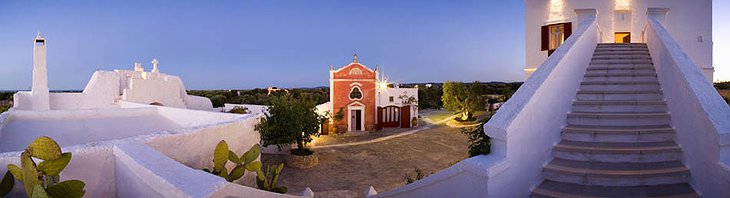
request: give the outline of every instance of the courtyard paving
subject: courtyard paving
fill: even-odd
[[[468,157],[467,152],[467,138],[456,128],[452,128],[442,125],[434,125],[420,132],[373,143],[349,146],[314,149],[319,156],[319,165],[309,169],[300,169],[285,167],[282,172],[280,184],[289,188],[289,193],[294,194],[301,193],[306,187],[310,187],[315,193],[316,197],[362,197],[369,186],[373,186],[377,191],[382,192],[404,186],[406,174],[414,175],[414,168],[421,169],[426,175],[444,169],[453,164]],[[265,165],[282,163],[286,155],[262,154],[262,160]]]

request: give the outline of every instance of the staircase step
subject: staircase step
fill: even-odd
[[[608,101],[621,100],[621,101],[628,100],[663,100],[663,97],[661,91],[614,91],[610,92],[602,91],[594,91],[578,90],[576,98],[578,100],[604,100]]]
[[[685,183],[660,185],[640,186],[615,187],[613,186],[590,186],[551,181],[543,181],[539,186],[534,189],[531,197],[553,197],[557,198],[576,197],[586,198],[601,197],[670,197],[695,198],[700,197],[692,188],[689,184]]]
[[[630,84],[626,83],[620,84],[590,84],[591,82],[588,84],[583,84],[580,86],[580,90],[589,91],[656,91],[661,90],[660,85],[656,83],[650,84],[645,83],[639,84]]]
[[[656,75],[656,71],[652,69],[610,69],[606,70],[588,70],[586,71],[586,75],[592,76],[611,75],[623,75],[628,76],[645,75],[649,76],[654,75]]]
[[[576,112],[667,112],[666,102],[659,100],[576,100],[573,104],[573,111]]]
[[[675,184],[684,183],[688,182],[689,176],[689,170],[679,161],[640,163],[630,163],[624,162],[618,163],[596,162],[590,162],[567,160],[555,158],[548,164],[544,166],[543,174],[546,179],[552,181],[563,182],[584,185],[617,186],[633,186],[652,185]]]
[[[600,43],[596,46],[600,47],[603,46],[642,46],[646,47],[648,45],[645,43]]]
[[[609,55],[603,54],[597,55],[595,53],[591,60],[613,60],[617,59],[624,60],[651,60],[651,57],[647,54],[639,54],[619,55]]]
[[[607,75],[609,74],[604,75],[603,74],[599,75],[593,75],[585,76],[583,80],[583,82],[591,82],[612,81],[627,81],[631,82],[636,81],[658,81],[658,79],[656,75],[635,74],[636,75],[621,75],[615,74]]]
[[[615,126],[634,126],[657,125],[666,125],[670,124],[670,117],[669,113],[663,112],[643,112],[639,113],[633,112],[602,112],[598,113],[594,112],[572,112],[568,113],[567,122],[572,125],[582,125]]]
[[[652,74],[586,74],[584,77],[623,77],[645,77],[643,76],[652,77],[656,77],[656,74],[654,73]]]
[[[649,53],[649,51],[647,48],[635,47],[598,47],[594,52],[594,54],[597,53],[619,52],[626,53],[634,53],[632,52],[641,53]]]
[[[620,127],[600,126],[568,125],[562,129],[561,138],[564,140],[572,141],[593,142],[654,142],[673,141],[675,136],[674,130],[669,126],[658,125],[654,126]]]
[[[653,65],[654,64],[592,64],[594,65],[589,65],[587,68],[588,71],[597,70],[627,70],[625,69],[632,70],[653,70],[655,69]]]
[[[680,147],[672,141],[658,142],[646,142],[642,143],[632,142],[628,143],[602,142],[582,142],[563,140],[553,148],[553,154],[555,158],[578,161],[616,162],[629,162],[634,163],[657,162],[674,161],[681,160],[682,154]]]
[[[602,50],[597,50],[594,52],[594,56],[605,55],[649,55],[650,57],[650,54],[648,50],[632,51],[620,51]]]
[[[659,85],[659,82],[655,81],[585,81],[580,83],[582,84],[580,85],[618,85],[616,84],[623,85],[629,85],[644,84]]]
[[[650,59],[592,59],[590,63],[591,64],[653,64],[652,60]]]

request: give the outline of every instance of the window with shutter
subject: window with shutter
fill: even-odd
[[[562,23],[558,24],[554,24],[543,26],[541,28],[541,51],[548,51],[548,56],[550,56],[557,48],[561,46],[564,42],[572,33],[572,23]]]

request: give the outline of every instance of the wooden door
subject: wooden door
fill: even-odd
[[[401,128],[409,128],[411,127],[410,112],[410,106],[403,106],[405,107],[401,107],[400,122],[401,120]]]

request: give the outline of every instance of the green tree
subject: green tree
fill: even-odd
[[[314,100],[307,98],[295,98],[290,95],[275,96],[271,101],[273,103],[267,108],[269,112],[262,117],[259,123],[255,126],[255,130],[259,132],[263,146],[288,144],[297,143],[297,150],[292,150],[292,154],[303,155],[311,154],[312,152],[305,148],[306,144],[312,141],[314,137],[319,136],[320,132],[320,127],[327,119],[326,117],[318,114],[316,110],[316,104]]]
[[[214,108],[221,107],[225,106],[226,98],[224,95],[215,95],[210,98],[210,99]]]
[[[461,82],[456,82],[446,81],[443,85],[443,94],[442,99],[444,108],[450,111],[461,114],[461,120],[471,120],[473,112],[479,109],[480,105],[483,105],[483,101],[481,100],[477,90],[475,86],[468,86]]]

